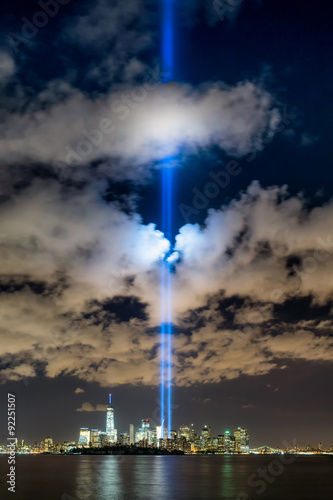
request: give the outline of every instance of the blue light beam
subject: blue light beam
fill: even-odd
[[[174,0],[162,0],[163,2],[162,36],[162,76],[163,82],[167,82],[172,80],[174,76]]]
[[[172,273],[171,264],[167,261],[162,262],[161,277],[161,327],[160,331],[161,343],[161,377],[160,386],[161,408],[161,420],[162,438],[164,438],[164,415],[166,409],[167,415],[167,437],[171,438],[172,408],[172,281]],[[162,13],[162,82],[166,83],[174,78],[174,0],[163,0]],[[162,230],[165,236],[171,241],[172,237],[172,207],[173,191],[172,158],[165,158],[162,167]],[[165,392],[167,392],[167,401],[165,401],[166,396]]]

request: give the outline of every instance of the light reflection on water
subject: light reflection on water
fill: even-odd
[[[235,479],[233,471],[233,465],[230,455],[226,455],[223,462],[221,466],[221,482],[220,491],[223,498],[232,498],[232,495],[236,493],[235,483]]]
[[[306,457],[298,456],[291,465],[286,465],[281,475],[277,476],[272,483],[267,485],[261,494],[257,494],[255,487],[248,483],[249,477],[262,469],[267,469],[272,461],[278,460],[278,456],[246,456],[207,456],[39,456],[33,457],[23,456],[17,457],[16,471],[17,479],[17,490],[14,500],[170,500],[206,500],[248,498],[252,500],[279,500],[283,499],[302,500],[326,500],[331,498],[331,479],[333,471],[333,458],[321,456]],[[7,460],[0,457],[0,476],[5,477],[7,470]],[[7,493],[2,483],[1,500],[14,497]]]
[[[135,464],[127,472],[128,478],[124,477],[124,471],[121,467],[124,462],[125,458],[121,456],[93,457],[84,456],[80,458],[80,463],[76,480],[76,495],[78,500],[103,499],[118,499],[125,498],[125,484],[132,484],[131,477]]]
[[[326,494],[320,495],[318,488],[314,488],[314,496],[310,495],[308,487],[305,495],[299,487],[299,480],[303,473],[297,478],[292,476],[296,470],[298,475],[301,470],[291,466],[278,478],[274,481],[274,485],[268,485],[264,493],[260,495],[248,485],[248,478],[266,463],[266,467],[274,457],[265,456],[261,457],[235,456],[226,455],[222,456],[125,456],[81,457],[76,481],[77,487],[77,500],[132,500],[205,499],[236,499],[239,494],[241,499],[247,496],[253,499],[270,500],[277,499],[287,491],[293,491],[293,500],[308,498],[318,499],[327,498]],[[329,465],[332,472],[332,460],[325,463],[327,473]],[[295,491],[300,491],[300,497],[295,496]],[[302,467],[308,467],[309,463],[305,463]]]

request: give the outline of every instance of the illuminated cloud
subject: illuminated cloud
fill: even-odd
[[[90,403],[88,402],[84,402],[81,407],[76,409],[76,411],[81,412],[105,412],[107,408],[107,405],[99,404],[95,405],[97,406],[95,407]]]
[[[74,393],[77,394],[83,393],[85,392],[84,389],[78,387],[78,388],[75,389]]]
[[[197,90],[189,85],[172,83],[161,87],[157,78],[147,74],[146,84],[135,87],[126,86],[120,91],[92,100],[78,91],[72,92],[61,101],[47,105],[37,98],[35,105],[23,113],[13,113],[0,125],[1,137],[2,164],[15,165],[19,162],[38,162],[44,164],[59,176],[60,180],[67,179],[82,180],[90,176],[85,168],[94,161],[99,161],[99,166],[95,175],[103,175],[117,180],[132,179],[139,183],[146,181],[151,169],[156,167],[156,162],[170,155],[185,154],[216,145],[231,155],[239,157],[251,152],[261,150],[266,141],[273,137],[278,128],[281,117],[271,94],[260,86],[248,81],[242,82],[231,88],[222,83],[206,84]]]
[[[121,384],[159,385],[160,260],[169,251],[169,243],[153,225],[143,223],[138,215],[125,215],[116,204],[105,204],[91,186],[86,190],[64,189],[55,181],[34,184],[3,205],[0,227],[9,236],[1,241],[0,257],[2,273],[1,354],[3,362],[1,381],[44,375],[53,378],[64,374],[105,386]],[[289,196],[286,187],[262,188],[255,182],[240,197],[221,209],[211,211],[203,227],[189,224],[181,228],[176,240],[177,259],[174,263],[173,290],[175,333],[173,342],[175,383],[184,386],[268,373],[275,368],[284,368],[292,360],[329,362],[333,360],[332,344],[329,336],[332,326],[331,312],[333,305],[331,301],[333,242],[331,238],[332,203],[309,210],[301,196]],[[287,315],[291,307],[293,311],[292,319]]]
[[[220,289],[224,290],[228,296],[237,295],[265,302],[281,302],[289,296],[301,296],[314,295],[314,301],[327,301],[331,296],[331,258],[333,251],[329,222],[333,213],[333,203],[308,211],[305,206],[306,201],[300,196],[289,197],[286,188],[273,187],[264,189],[255,181],[239,198],[220,210],[211,210],[202,228],[195,224],[187,224],[181,228],[177,237],[175,249],[181,256],[177,269],[175,292],[175,305],[179,310],[202,305],[202,298]],[[300,263],[293,265],[291,258],[297,256]]]
[[[333,203],[309,210],[302,196],[289,196],[286,187],[263,188],[256,182],[220,210],[210,210],[202,226],[188,223],[179,229],[172,255],[169,242],[153,223],[145,223],[136,210],[134,197],[128,193],[123,202],[106,203],[104,197],[108,182],[130,180],[136,185],[150,181],[152,171],[165,156],[185,156],[217,147],[236,158],[262,150],[281,128],[281,110],[273,94],[257,81],[244,80],[229,86],[222,82],[208,82],[196,87],[183,83],[160,84],[161,76],[157,69],[148,68],[141,60],[141,53],[156,43],[151,15],[141,15],[147,4],[143,1],[113,3],[102,0],[84,6],[79,16],[69,14],[57,40],[94,52],[93,61],[85,66],[82,87],[76,69],[31,90],[20,84],[16,64],[8,52],[0,52],[0,86],[13,83],[0,127],[1,181],[8,197],[1,202],[0,231],[1,299],[1,381],[44,375],[51,378],[66,375],[107,386],[120,384],[159,385],[160,263],[165,256],[173,266],[174,370],[175,383],[183,386],[264,374],[275,368],[285,368],[289,360],[332,361],[332,346],[328,337],[332,327],[333,242],[331,238]],[[241,9],[242,0],[207,2],[193,0],[181,3],[191,23],[198,8],[205,6],[211,23],[235,19]],[[318,137],[305,133],[300,137],[302,146],[311,146]],[[102,87],[91,96],[84,87],[94,80]],[[292,322],[288,317],[289,307],[302,310]],[[87,402],[77,411],[100,411]],[[34,179],[37,170],[45,180]]]
[[[14,61],[12,57],[6,52],[0,52],[0,87],[4,84],[14,75],[16,70],[16,66]]]

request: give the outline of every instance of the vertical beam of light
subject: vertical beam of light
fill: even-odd
[[[161,411],[161,436],[164,440],[164,428],[165,398],[165,344],[165,307],[165,268],[164,263],[162,263],[161,276],[161,317],[160,340],[161,353],[160,368],[160,389]]]
[[[162,73],[163,82],[169,81],[173,79],[174,74],[174,0],[162,0],[163,2],[162,36]]]
[[[161,279],[161,384],[160,390],[161,400],[161,420],[162,436],[164,439],[164,415],[166,410],[167,414],[167,437],[171,437],[172,409],[172,282],[171,284],[172,273],[171,264],[167,261],[162,262]],[[173,79],[174,73],[174,0],[162,0],[162,81],[164,84]],[[171,163],[173,158],[165,158],[162,167],[162,230],[166,237],[171,241],[172,237],[172,202],[173,184]],[[167,392],[166,408],[165,407],[165,389]]]
[[[171,430],[172,416],[171,412],[172,400],[172,264],[166,260],[163,260],[161,268],[161,327],[160,331],[161,335],[161,418],[162,436],[164,436],[164,421],[165,411],[167,416],[167,436],[171,437]],[[170,167],[171,159],[167,158],[163,160],[162,173],[162,229],[165,236],[170,242],[172,235],[172,180],[172,167]]]

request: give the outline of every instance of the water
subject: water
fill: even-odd
[[[326,456],[306,456],[284,457],[294,462],[282,466],[279,456],[211,456],[66,456],[18,456],[16,464],[16,494],[7,491],[6,478],[8,471],[7,457],[2,455],[0,459],[0,499],[13,498],[17,500],[133,500],[223,499],[252,500],[259,498],[263,500],[319,500],[332,498],[332,484],[333,458]],[[267,480],[258,478],[260,468],[268,471]]]

